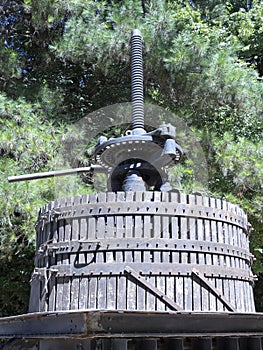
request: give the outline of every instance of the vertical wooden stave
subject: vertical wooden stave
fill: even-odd
[[[166,258],[166,254],[162,254],[162,258],[159,259],[164,262],[170,262]],[[65,253],[63,256],[63,260],[62,258],[61,263],[65,263],[62,261],[66,260],[65,261],[67,260],[66,255]],[[141,254],[138,254],[138,261],[137,258],[134,258],[135,263],[136,262],[139,262],[139,255],[141,258]],[[191,254],[190,257],[190,263],[193,263]],[[194,302],[194,305],[198,305],[199,304],[198,302]],[[165,279],[165,285],[167,285],[167,281],[169,281]],[[166,236],[165,241],[169,239]],[[187,283],[187,280],[185,279],[184,283]],[[194,285],[193,284],[191,288],[194,289]],[[240,268],[240,265],[236,266],[239,268]],[[109,252],[109,254],[112,254],[112,252]],[[138,299],[138,294],[136,298]],[[162,232],[163,232],[162,228],[161,231]],[[149,252],[149,248],[148,246],[148,250]],[[225,291],[225,287],[224,285],[224,289]],[[135,254],[133,256],[135,257]],[[130,262],[132,262],[131,259]],[[66,238],[66,233],[65,235]],[[108,257],[107,260],[108,262]],[[166,286],[165,289],[167,288]],[[66,232],[66,230],[64,231]],[[138,293],[138,291],[136,292]],[[188,226],[189,228],[189,225]],[[192,255],[192,252],[191,253]],[[79,255],[80,257],[80,254]],[[195,306],[194,307],[195,309]]]

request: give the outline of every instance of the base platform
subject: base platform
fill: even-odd
[[[215,350],[219,349],[230,350],[262,350],[263,328],[263,313],[236,313],[226,312],[222,313],[188,312],[144,312],[122,311],[85,310],[81,311],[36,313],[0,318],[0,338],[12,338],[1,346],[0,349],[7,350],[29,349],[48,350],[62,349],[79,350],[122,350],[139,349],[152,350],[167,349],[183,350],[190,349]]]

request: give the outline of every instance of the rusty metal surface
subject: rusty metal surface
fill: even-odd
[[[9,317],[0,319],[0,336],[3,338],[21,337],[29,339],[38,338],[42,339],[47,338],[64,338],[62,337],[80,338],[84,337],[88,338],[105,337],[109,338],[124,337],[128,338],[149,337],[203,337],[207,336],[211,337],[250,336],[263,336],[263,314],[257,313],[248,314],[236,313],[207,313],[167,312],[163,313],[159,312],[105,311],[94,311],[86,311],[46,313],[38,313]]]
[[[18,339],[9,342],[0,347],[1,350],[84,350],[165,350],[262,350],[262,337],[230,337],[223,339],[219,337],[181,338],[177,338],[158,338],[141,338],[135,339],[129,338],[91,339],[46,339],[30,341]]]

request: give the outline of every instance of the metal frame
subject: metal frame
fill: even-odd
[[[91,311],[50,312],[46,313],[35,313],[9,317],[0,318],[0,337],[5,338],[21,338],[34,339],[57,338],[86,338],[103,337],[110,338],[125,337],[129,338],[148,337],[160,337],[164,338],[171,337],[229,337],[234,336],[243,337],[254,336],[263,337],[263,313],[203,312],[144,312],[122,311]]]

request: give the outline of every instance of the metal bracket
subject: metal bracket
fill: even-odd
[[[220,292],[220,291],[211,284],[201,272],[194,268],[192,271],[192,273],[198,280],[204,284],[207,288],[209,290],[219,299],[228,310],[232,312],[236,312],[235,308],[232,305]]]
[[[141,277],[140,273],[139,273],[127,265],[124,271],[124,272],[135,279],[143,288],[147,289],[151,292],[161,301],[172,310],[174,311],[178,311],[183,310],[181,306],[176,303],[157,288],[150,283]]]

